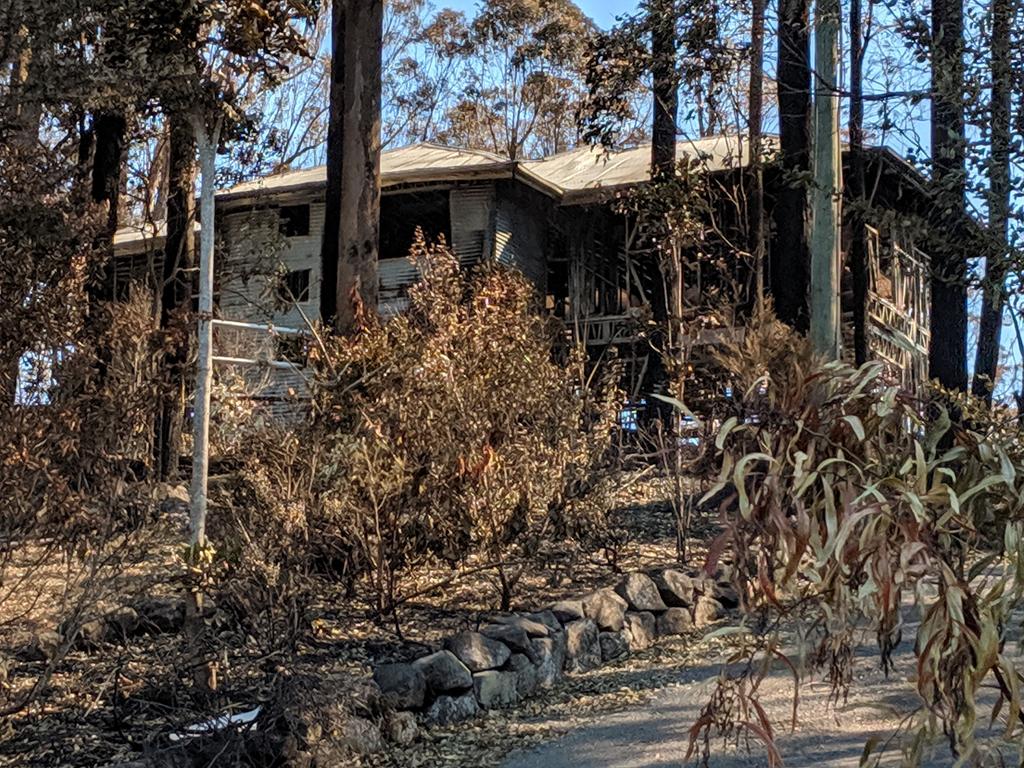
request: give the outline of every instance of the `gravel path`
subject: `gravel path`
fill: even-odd
[[[789,730],[794,682],[788,670],[780,665],[763,684],[761,700],[775,728],[777,743],[786,768],[857,768],[865,745],[871,737],[889,738],[902,719],[914,709],[916,700],[907,676],[912,672],[910,643],[906,640],[899,650],[896,669],[887,680],[879,669],[877,657],[860,657],[855,668],[855,682],[847,702],[839,707],[830,707],[828,685],[810,682],[800,687],[799,723],[795,733]],[[706,701],[713,681],[720,668],[714,659],[707,666],[684,671],[677,684],[657,692],[646,704],[604,717],[531,751],[514,754],[502,764],[502,768],[663,768],[690,765],[685,760],[688,743],[688,731]],[[769,764],[761,743],[752,740],[749,746],[722,745],[721,739],[711,742],[710,768],[760,768]],[[954,761],[941,743],[925,763],[926,768],[948,768]],[[881,766],[899,766],[899,754],[890,754]]]

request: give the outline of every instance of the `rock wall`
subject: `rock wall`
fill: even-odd
[[[436,650],[409,663],[389,663],[376,666],[373,676],[387,705],[398,712],[418,712],[428,723],[447,724],[472,718],[484,710],[511,706],[555,684],[563,674],[588,671],[636,650],[648,648],[660,637],[680,634],[709,625],[739,602],[729,583],[674,569],[662,569],[649,573],[629,573],[613,588],[602,588],[576,599],[562,600],[539,612],[495,616],[476,631],[463,631],[445,639]]]

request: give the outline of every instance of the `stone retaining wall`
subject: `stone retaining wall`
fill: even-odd
[[[389,663],[376,666],[373,676],[386,703],[395,710],[421,713],[428,722],[447,724],[472,718],[483,710],[511,706],[543,689],[552,687],[564,673],[585,672],[636,650],[647,648],[660,637],[675,635],[711,624],[737,605],[736,595],[729,583],[674,569],[661,569],[648,574],[637,572],[626,575],[615,588],[601,588],[580,598],[560,601],[539,612],[495,616],[476,631],[464,631],[445,639],[437,650],[409,663]]]

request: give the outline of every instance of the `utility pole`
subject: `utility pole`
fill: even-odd
[[[810,335],[814,352],[831,360],[839,358],[839,267],[838,204],[841,187],[841,170],[838,125],[838,98],[837,81],[839,0],[817,0],[814,15],[815,57],[813,167],[810,302]]]

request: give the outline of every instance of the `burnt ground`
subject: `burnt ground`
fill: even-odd
[[[34,637],[54,629],[76,600],[87,577],[79,560],[36,547],[20,551],[0,594],[0,648],[8,675],[0,702],[14,710],[4,720],[0,740],[0,766],[95,766],[131,759],[143,749],[166,743],[167,736],[216,712],[247,710],[270,699],[287,678],[309,674],[355,680],[366,677],[373,661],[414,657],[446,635],[475,626],[500,607],[500,589],[494,573],[469,565],[457,572],[441,566],[421,569],[403,579],[402,594],[418,596],[403,602],[398,613],[399,626],[377,620],[367,594],[346,595],[343,586],[319,581],[315,586],[316,600],[298,622],[285,605],[269,604],[255,621],[241,619],[244,602],[218,610],[214,625],[223,654],[218,695],[211,701],[194,696],[181,632],[139,635],[87,649],[75,648],[53,667],[28,652]],[[612,534],[587,552],[568,542],[557,542],[523,561],[523,574],[514,594],[512,610],[535,610],[563,597],[576,596],[614,581],[619,573],[672,563],[676,558],[669,483],[649,476],[624,476],[610,526]],[[564,713],[571,722],[587,712],[617,709],[634,702],[689,663],[692,642],[675,642],[571,681],[514,713],[497,713],[461,730],[487,734],[484,753],[500,744],[501,756],[530,734],[559,732],[570,726],[526,724],[531,712]],[[181,595],[180,543],[184,538],[180,520],[157,523],[118,542],[113,573],[86,602],[117,606],[155,596]],[[427,733],[416,751],[423,757],[389,754],[379,759],[409,765],[484,764],[481,753],[463,763],[451,763],[436,754],[449,741],[443,729]],[[696,520],[690,562],[699,563],[710,523]],[[281,650],[280,635],[289,623],[302,625],[292,650]],[[41,679],[45,684],[26,707],[16,706]],[[501,721],[511,724],[500,738],[487,730]]]

